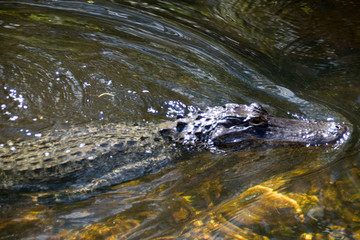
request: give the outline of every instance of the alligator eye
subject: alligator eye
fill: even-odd
[[[254,117],[250,119],[249,118],[249,123],[254,126],[260,126],[265,124],[266,123],[266,119],[262,117]]]

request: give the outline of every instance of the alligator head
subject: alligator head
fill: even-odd
[[[186,146],[197,148],[210,148],[214,147],[218,149],[229,148],[240,148],[254,143],[261,144],[265,143],[270,144],[284,144],[325,145],[333,143],[341,139],[347,130],[346,126],[332,122],[326,122],[314,120],[306,120],[279,118],[269,115],[265,109],[257,103],[249,105],[227,104],[223,106],[210,108],[191,117],[181,118],[177,120],[175,130],[177,135],[176,140]]]

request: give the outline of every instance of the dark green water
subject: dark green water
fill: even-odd
[[[278,149],[224,154],[200,153],[185,157],[182,161],[156,174],[117,186],[82,201],[50,203],[39,201],[44,193],[2,195],[0,203],[0,239],[47,239],[51,238],[116,239],[251,239],[255,238],[286,239],[360,239],[360,148],[359,135],[360,98],[360,4],[354,1],[150,1],[0,1],[0,142],[20,138],[33,138],[43,129],[90,122],[131,122],[168,120],[180,113],[231,102],[245,104],[258,101],[274,115],[284,117],[300,117],[343,122],[349,127],[349,137],[341,144],[324,148]]]

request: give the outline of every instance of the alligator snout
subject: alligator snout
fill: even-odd
[[[330,143],[333,143],[341,139],[348,130],[347,126],[343,124],[340,124],[335,122],[331,122],[330,121],[328,130],[323,134],[323,141],[320,141],[319,144],[322,145]]]
[[[318,146],[332,144],[343,138],[348,129],[345,125],[334,122],[325,122],[314,120],[304,120],[292,119],[278,118],[271,116],[267,116],[267,120],[266,124],[238,124],[230,125],[229,123],[226,125],[219,125],[213,132],[211,139],[215,146],[227,147],[236,147],[243,142],[248,142],[252,141],[257,143],[262,142],[278,144],[298,144]]]

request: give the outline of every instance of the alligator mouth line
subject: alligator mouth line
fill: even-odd
[[[238,149],[251,145],[252,147],[260,145],[269,146],[275,146],[279,147],[284,146],[307,146],[305,147],[315,146],[319,147],[320,146],[329,146],[335,144],[336,144],[341,141],[346,139],[346,137],[340,138],[331,142],[327,142],[323,144],[317,143],[303,143],[297,142],[275,141],[269,141],[259,138],[246,136],[239,134],[234,133],[230,133],[224,136],[211,140],[213,144],[216,148],[223,149],[229,148]]]

